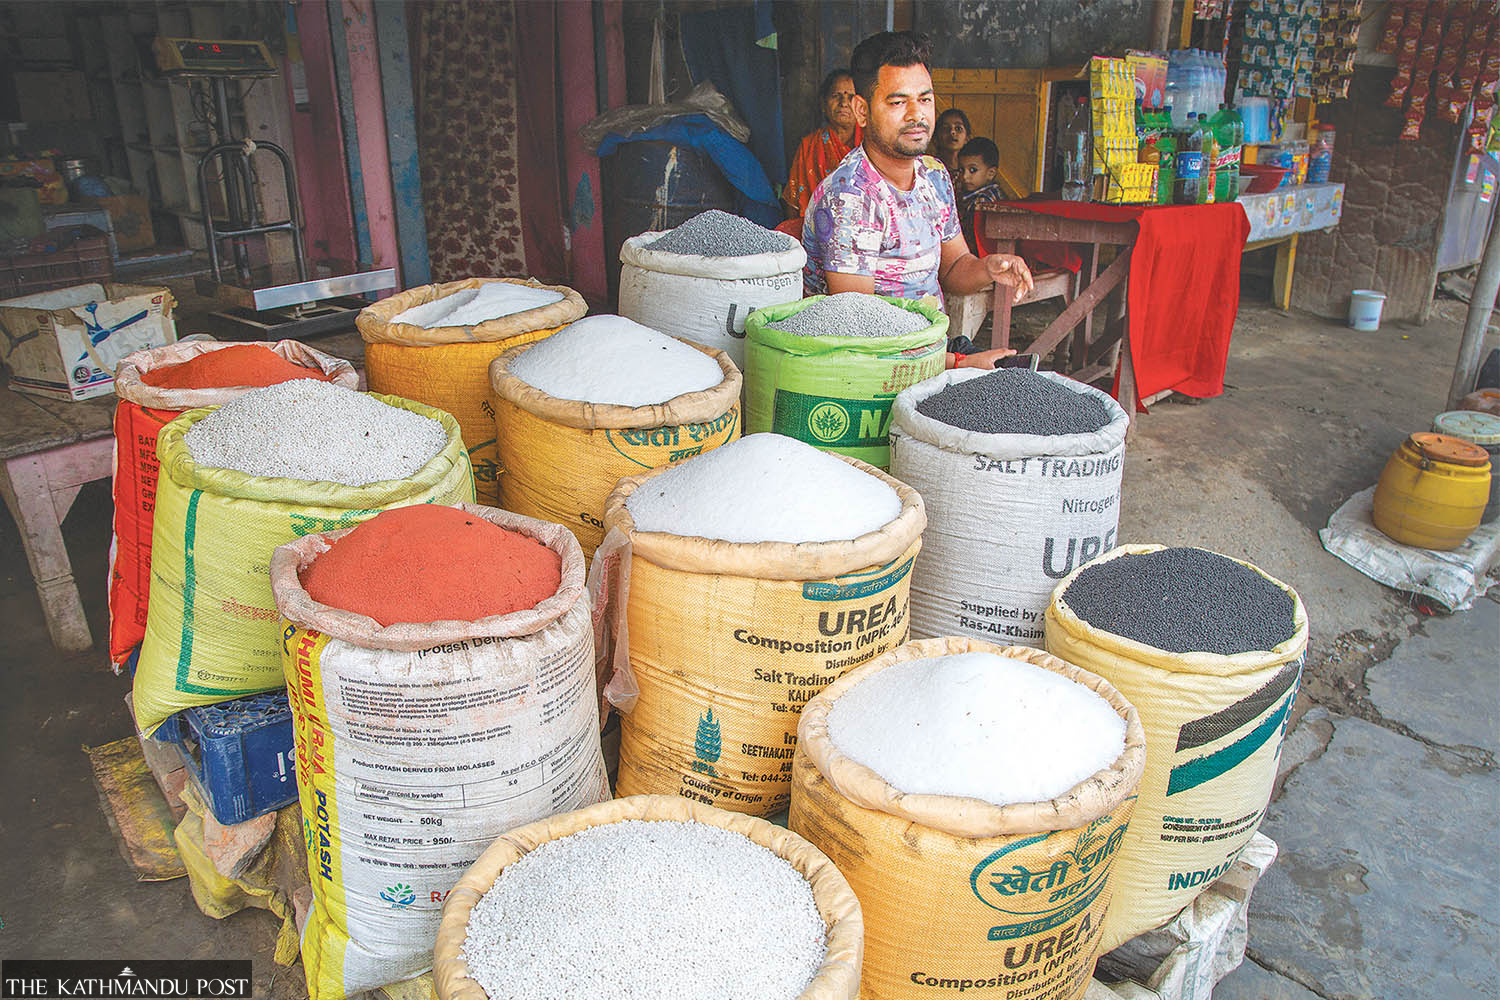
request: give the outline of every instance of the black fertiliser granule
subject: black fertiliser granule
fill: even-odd
[[[916,408],[921,415],[961,429],[980,433],[1041,435],[1050,436],[1096,432],[1111,422],[1111,414],[1104,403],[1093,396],[1076,392],[1029,369],[996,369],[977,378],[953,384],[919,402]]]
[[[1293,597],[1260,574],[1228,558],[1198,548],[1174,547],[1153,552],[1128,554],[1093,564],[1082,570],[1062,595],[1070,608],[1092,627],[1174,653],[1206,652],[1224,655],[1270,650],[1291,638],[1295,631]]]
[[[795,241],[786,234],[767,229],[741,217],[713,208],[689,219],[644,247],[651,250],[684,255],[734,257],[783,252],[790,249]]]

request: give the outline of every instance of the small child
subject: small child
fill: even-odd
[[[1006,195],[996,179],[998,174],[998,148],[992,140],[982,137],[971,138],[962,148],[957,159],[960,188],[959,201],[961,229],[971,250],[978,252],[974,231],[976,206],[981,203],[1005,200]]]

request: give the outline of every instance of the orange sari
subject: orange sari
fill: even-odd
[[[797,217],[802,217],[818,184],[862,141],[862,129],[856,125],[851,145],[847,145],[825,126],[804,137],[792,162],[787,183],[781,196],[784,204]]]

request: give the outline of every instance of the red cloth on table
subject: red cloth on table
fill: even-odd
[[[1200,398],[1221,395],[1230,339],[1238,309],[1241,253],[1249,230],[1249,221],[1239,203],[1180,206],[1122,206],[1060,201],[1006,202],[1008,207],[1077,219],[1108,222],[1138,222],[1139,232],[1130,261],[1127,296],[1130,345],[1139,398],[1169,389]]]

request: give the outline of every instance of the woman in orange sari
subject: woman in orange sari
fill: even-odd
[[[856,122],[852,102],[855,95],[852,79],[847,69],[835,69],[825,77],[820,88],[820,100],[827,124],[804,137],[793,160],[788,181],[782,193],[782,200],[789,219],[801,219],[817,185],[862,141],[861,131]]]

